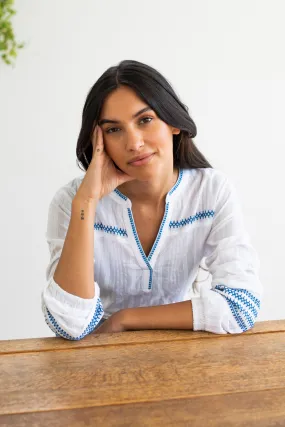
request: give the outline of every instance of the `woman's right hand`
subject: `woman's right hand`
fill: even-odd
[[[87,201],[97,201],[112,191],[120,185],[124,183],[135,179],[116,168],[114,163],[105,150],[104,146],[103,133],[100,127],[97,124],[93,131],[92,140],[93,152],[92,159],[80,186],[76,194],[76,198],[84,199]]]

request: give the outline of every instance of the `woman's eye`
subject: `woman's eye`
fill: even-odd
[[[146,117],[144,118],[140,121],[146,120],[150,120],[147,122],[146,123],[152,122],[150,121],[154,120],[150,117]]]
[[[143,124],[149,123],[154,119],[151,117],[146,117],[142,119],[139,121],[144,123]],[[119,129],[119,128],[112,127],[114,128],[110,128],[106,130],[106,132],[107,134],[112,133],[114,133],[114,130]],[[147,120],[146,122],[142,122],[145,120]]]
[[[114,129],[118,129],[119,128],[109,128],[111,129],[107,129],[106,132],[107,134],[112,133],[113,133],[113,131]]]

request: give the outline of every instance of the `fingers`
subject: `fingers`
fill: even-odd
[[[93,155],[97,154],[101,154],[104,150],[104,147],[103,136],[101,128],[100,128],[97,124],[94,129],[92,137]]]

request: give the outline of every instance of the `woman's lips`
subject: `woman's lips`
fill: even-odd
[[[152,153],[152,154],[140,160],[139,160],[129,163],[130,166],[139,166],[147,164],[153,157],[155,153]]]

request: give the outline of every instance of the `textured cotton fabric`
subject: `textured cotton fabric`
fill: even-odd
[[[46,236],[50,252],[50,261],[46,271],[46,284],[42,292],[42,309],[47,323],[54,333],[67,339],[78,340],[90,333],[96,328],[103,317],[107,318],[121,309],[132,307],[162,305],[191,299],[193,311],[193,331],[203,330],[219,334],[240,333],[252,328],[259,312],[263,289],[258,276],[259,260],[245,229],[240,205],[235,188],[223,172],[210,168],[181,169],[176,183],[166,196],[164,216],[156,239],[150,253],[146,256],[138,238],[132,213],[132,203],[126,196],[116,189],[99,201],[94,219],[94,280],[95,296],[91,299],[84,299],[66,292],[54,281],[53,276],[60,257],[70,220],[72,201],[82,181],[83,176],[77,177],[58,190],[50,203]],[[211,275],[210,285],[196,284],[195,279],[202,262]]]

